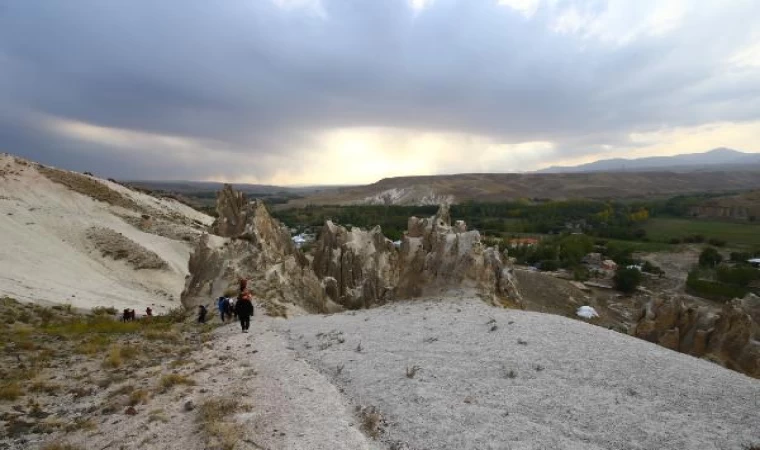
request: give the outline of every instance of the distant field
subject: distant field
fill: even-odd
[[[703,235],[706,239],[715,238],[726,241],[728,247],[747,248],[755,248],[760,247],[760,225],[725,222],[669,218],[655,218],[649,220],[644,227],[648,237],[654,241],[667,242],[674,238],[681,238],[691,235]]]
[[[636,252],[663,252],[672,251],[677,247],[664,242],[649,242],[633,241],[610,239],[604,239],[609,243],[616,244],[622,246],[626,246],[632,248]]]

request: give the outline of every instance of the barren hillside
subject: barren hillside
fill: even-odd
[[[174,200],[152,197],[129,189],[116,183],[76,173],[49,168],[4,154],[0,158],[0,294],[24,301],[64,304],[87,308],[98,306],[130,307],[143,311],[147,305],[155,305],[157,312],[179,305],[179,297],[184,285],[191,244],[212,219]]]
[[[724,191],[754,189],[760,188],[760,172],[751,170],[690,173],[650,172],[624,173],[500,174],[467,174],[388,178],[367,186],[341,188],[335,191],[310,196],[289,202],[288,206],[301,206],[309,204],[437,204],[442,201],[461,202],[470,200],[487,201],[501,201],[528,198],[566,199],[571,198],[620,198],[643,197],[710,191]]]

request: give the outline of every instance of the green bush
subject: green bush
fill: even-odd
[[[732,267],[723,265],[718,267],[716,274],[718,281],[723,283],[746,287],[754,280],[760,279],[760,271],[748,265],[739,265]]]
[[[720,254],[715,248],[711,247],[706,247],[701,253],[699,257],[699,265],[703,267],[716,267],[722,262],[723,258]]]
[[[555,271],[559,269],[560,265],[558,261],[556,260],[543,260],[539,262],[539,269],[542,271]]]
[[[709,244],[718,247],[723,247],[728,243],[724,240],[715,238],[710,238],[708,241]]]
[[[620,291],[626,293],[630,293],[634,292],[640,283],[642,277],[641,272],[635,268],[620,267],[616,272],[613,278],[615,288]]]
[[[686,290],[689,294],[713,300],[725,302],[735,298],[742,298],[747,295],[748,290],[744,287],[706,280],[690,275],[687,280],[687,288]]]
[[[730,261],[735,262],[744,263],[748,260],[752,258],[752,254],[748,252],[731,252],[730,255]]]

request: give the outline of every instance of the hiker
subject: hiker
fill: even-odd
[[[228,313],[231,318],[234,317],[236,321],[238,317],[237,313],[236,308],[235,298],[234,297],[232,298],[228,298],[229,306],[229,311]]]
[[[197,318],[199,324],[205,324],[206,321],[207,309],[204,305],[199,305],[198,320]]]
[[[219,311],[220,317],[222,322],[225,322],[225,316],[226,312],[224,302],[226,298],[224,296],[220,296],[217,300],[217,306]]]
[[[232,320],[232,311],[231,306],[230,299],[226,297],[224,297],[222,306],[224,313],[228,319]]]
[[[149,307],[147,307],[146,310],[146,316],[148,317],[152,317],[152,309]]]
[[[250,318],[254,313],[254,308],[252,302],[251,294],[246,291],[241,293],[237,300],[236,305],[236,311],[241,324],[242,332],[247,333],[250,326]]]

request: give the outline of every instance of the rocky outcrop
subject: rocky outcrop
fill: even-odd
[[[407,231],[397,251],[391,241],[384,237],[379,227],[366,231],[354,228],[350,231],[329,221],[325,225],[316,246],[313,264],[314,272],[321,278],[330,298],[349,308],[368,307],[396,299],[404,299],[439,293],[452,288],[465,287],[475,288],[491,301],[500,303],[507,299],[516,304],[521,302],[511,270],[504,264],[498,248],[485,248],[477,231],[468,231],[464,221],[457,221],[452,227],[448,205],[443,205],[435,216],[428,218],[409,218]]]
[[[718,310],[704,306],[696,307],[687,305],[685,300],[677,297],[664,297],[652,300],[644,308],[633,331],[635,336],[680,352],[716,361],[731,369],[743,372],[751,376],[760,377],[760,344],[756,339],[755,332],[757,325],[744,307],[742,300],[734,300]]]
[[[395,294],[394,290],[398,280],[398,254],[392,242],[383,235],[379,226],[367,231],[352,227],[350,232],[344,227],[336,225],[328,220],[321,233],[315,249],[312,266],[316,275],[323,280],[327,295],[336,302],[348,308],[355,309],[384,303],[394,299]]]
[[[218,196],[218,218],[211,227],[215,235],[206,235],[200,238],[189,264],[190,273],[182,297],[183,304],[188,307],[207,302],[228,291],[233,293],[240,277],[249,280],[249,287],[260,301],[291,304],[311,312],[323,313],[333,309],[328,301],[321,283],[311,268],[308,260],[291,241],[289,231],[270,215],[263,202],[247,200],[244,194],[234,192],[230,186],[226,186]]]
[[[233,190],[231,185],[226,184],[222,190],[217,194],[217,206],[216,204],[217,218],[211,229],[211,233],[225,237],[235,237],[243,234],[246,226],[255,213],[255,204],[250,203],[243,192],[237,192]]]
[[[400,275],[398,293],[399,297],[413,297],[459,286],[476,288],[490,300],[508,299],[515,303],[520,303],[520,296],[510,270],[503,261],[498,247],[487,248],[482,244],[479,232],[475,230],[467,231],[464,221],[457,221],[453,227],[448,206],[443,205],[434,217],[423,219],[412,217],[408,223],[408,230],[402,242],[400,252]]]

